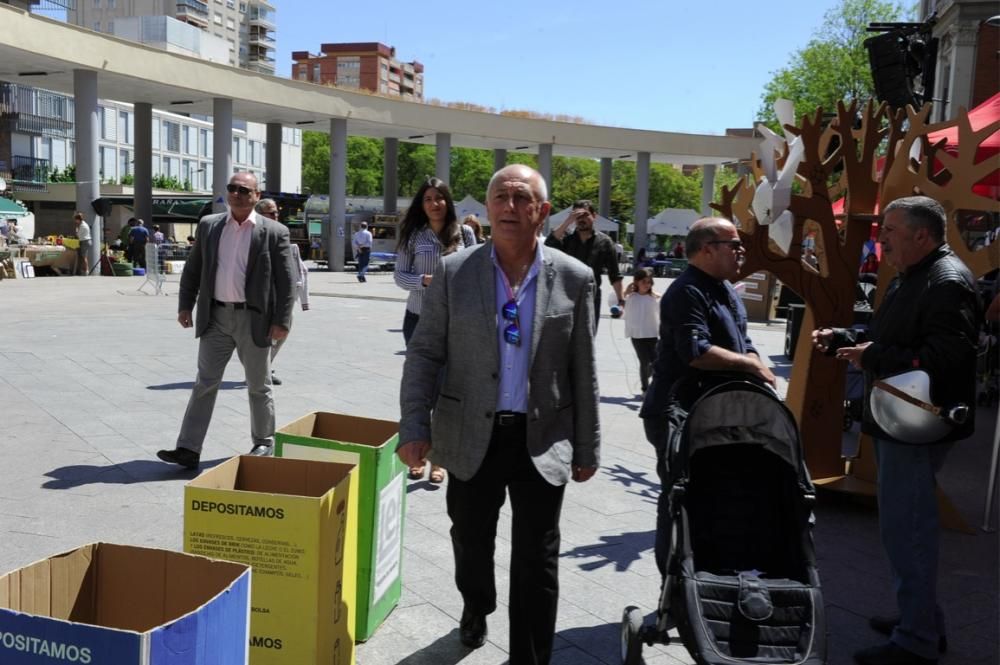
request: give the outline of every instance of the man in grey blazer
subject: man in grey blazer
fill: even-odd
[[[445,257],[424,297],[422,316],[408,347],[401,386],[400,457],[411,468],[428,458],[450,470],[447,502],[456,567],[456,583],[465,603],[459,629],[462,643],[473,649],[483,645],[487,634],[486,616],[497,608],[493,559],[498,515],[509,491],[513,514],[510,583],[510,663],[517,665],[545,665],[551,658],[558,598],[559,519],[565,486],[570,478],[582,483],[594,475],[599,462],[598,388],[593,343],[593,272],[584,264],[539,242],[538,233],[550,209],[544,181],[536,171],[520,164],[498,170],[487,189],[487,204],[492,230],[491,242]]]
[[[250,173],[236,173],[227,186],[228,212],[205,216],[199,223],[196,242],[185,264],[180,283],[178,323],[185,328],[194,327],[199,341],[198,372],[175,448],[156,453],[161,460],[190,468],[197,468],[224,370],[235,350],[244,366],[251,414],[252,455],[269,455],[272,451],[275,423],[270,367],[270,352],[272,341],[284,339],[289,331],[294,303],[294,279],[288,228],[253,212],[260,197],[256,177]],[[198,314],[192,322],[192,313],[196,305]]]

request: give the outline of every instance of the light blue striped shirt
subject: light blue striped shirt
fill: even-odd
[[[507,411],[526,413],[528,408],[528,379],[532,342],[534,313],[536,301],[537,280],[542,264],[542,243],[538,241],[535,259],[515,297],[518,307],[518,325],[521,335],[521,345],[509,344],[505,338],[504,331],[510,323],[503,316],[502,309],[510,299],[507,278],[497,260],[494,247],[491,254],[495,268],[495,294],[498,344],[500,365],[499,370],[499,385],[496,412]]]

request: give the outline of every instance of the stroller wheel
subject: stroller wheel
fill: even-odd
[[[622,665],[639,665],[643,664],[642,653],[642,642],[643,616],[639,608],[634,606],[627,606],[623,612],[621,636],[621,649]]]

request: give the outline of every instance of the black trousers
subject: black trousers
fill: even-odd
[[[647,390],[652,373],[652,369],[656,356],[656,347],[658,338],[630,338],[637,356],[639,364],[641,384],[641,388],[644,392]]]
[[[478,614],[490,614],[496,609],[496,592],[494,558],[498,515],[509,491],[512,513],[509,613],[510,630],[509,641],[510,665],[547,665],[550,661],[555,630],[558,598],[558,559],[560,544],[559,521],[565,486],[552,486],[538,473],[526,448],[526,431],[522,424],[509,427],[495,425],[486,458],[476,475],[468,481],[462,481],[451,475],[447,490],[447,509],[452,522],[451,534],[456,566],[456,583],[467,609]]]

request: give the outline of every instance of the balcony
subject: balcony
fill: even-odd
[[[274,50],[276,49],[276,40],[264,31],[254,31],[249,34],[248,41],[250,45],[253,45],[263,49]]]
[[[249,25],[251,28],[256,27],[263,28],[267,30],[276,30],[275,13],[262,7],[252,6],[248,16]]]
[[[14,132],[62,138],[73,138],[73,123],[64,119],[67,113],[67,100],[63,96],[29,87],[7,83],[0,83],[0,129],[7,132]]]
[[[209,25],[209,17],[208,4],[199,0],[178,0],[176,8],[176,19],[190,24],[200,28],[207,28]]]
[[[50,169],[50,164],[49,160],[16,155],[12,155],[10,173],[13,188],[21,190],[46,191]]]

